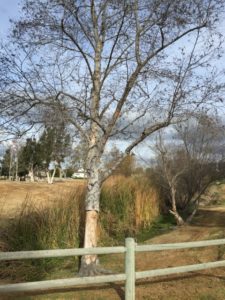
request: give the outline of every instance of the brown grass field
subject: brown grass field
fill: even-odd
[[[221,300],[225,299],[225,267],[211,270],[154,278],[136,282],[136,299],[172,300]],[[27,194],[32,196],[32,201],[39,202],[45,205],[50,205],[60,195],[69,191],[84,183],[80,181],[59,182],[52,185],[48,185],[44,183],[27,183],[5,182],[1,181],[0,188],[1,210],[5,218],[12,218],[18,211]],[[193,241],[220,238],[225,238],[225,206],[221,205],[219,206],[209,206],[201,208],[195,218],[193,224],[184,226],[167,233],[146,241],[146,243],[167,243]],[[225,248],[216,246],[206,248],[170,251],[166,251],[151,253],[147,253],[136,255],[136,270],[143,270],[185,265],[225,259]],[[124,299],[124,284],[110,284],[98,286],[83,287],[60,291],[50,291],[52,293],[31,295],[31,294],[8,297],[0,297],[0,299],[22,299],[26,300],[33,299],[47,300],[50,299],[101,300],[105,299],[110,300]],[[115,255],[108,259],[103,256],[104,266],[112,269],[123,270],[123,257],[119,255]],[[225,188],[222,186],[215,191],[224,199],[225,197]],[[69,278],[65,271],[59,270],[59,274],[54,274],[53,278],[62,278],[62,274]]]
[[[77,186],[84,185],[86,181],[80,180],[70,180],[68,181],[56,182],[52,185],[45,182],[36,183],[24,182],[20,182],[0,181],[0,203],[1,215],[9,217],[13,217],[20,209],[22,204],[27,196],[37,205],[49,205],[53,202],[60,197],[62,197],[66,194],[75,190]]]

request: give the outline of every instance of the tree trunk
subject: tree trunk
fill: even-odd
[[[197,199],[195,205],[195,207],[191,214],[187,219],[187,221],[186,219],[187,223],[191,223],[193,219],[197,212],[199,205],[199,199]]]
[[[90,141],[89,145],[89,149],[86,162],[86,169],[88,178],[87,183],[87,190],[85,200],[85,212],[86,210],[84,241],[84,248],[91,248],[97,246],[98,238],[98,223],[100,204],[101,181],[100,177],[101,171],[101,165],[100,161],[101,151],[101,147],[99,147],[99,143],[97,141],[100,139],[96,128],[93,128],[93,137]],[[84,255],[81,259],[81,263],[79,273],[82,276],[90,276],[105,273],[106,271],[100,267],[98,263],[98,259],[97,255]]]
[[[58,167],[59,173],[59,178],[62,179],[63,178],[63,174],[62,169],[61,167]]]
[[[50,184],[51,184],[51,180],[49,172],[49,170],[47,170],[46,173],[47,179],[47,183]]]
[[[53,171],[53,173],[51,177],[50,178],[50,182],[48,183],[53,184],[54,179],[56,171],[56,166]]]
[[[18,173],[18,157],[17,155],[16,162],[16,167],[15,180],[18,181],[19,180]]]
[[[96,210],[92,210],[90,211],[86,211],[85,229],[84,244],[84,248],[92,248],[97,246],[97,238],[98,218],[99,214]],[[97,255],[86,255],[81,258],[81,263],[79,273],[79,275],[84,276],[91,276],[96,275],[100,273],[98,269],[98,260]]]
[[[85,200],[86,220],[84,242],[84,248],[95,247],[97,246],[97,233],[100,198],[101,186],[101,181],[100,177],[101,165],[100,158],[104,150],[104,146],[101,141],[102,133],[100,128],[96,122],[91,122],[91,135],[89,141],[89,145],[86,166],[88,178],[86,199]],[[94,24],[95,30],[95,39],[96,43],[94,64],[93,85],[91,96],[92,100],[90,109],[91,115],[95,121],[99,119],[100,88],[101,74],[101,63],[102,41],[98,34],[97,23]],[[104,271],[98,266],[97,255],[84,255],[81,260],[81,264],[79,272],[81,276],[88,276],[100,274]],[[96,21],[95,9],[93,9],[93,19]]]
[[[85,222],[84,246],[84,248],[91,248],[97,246],[98,218],[99,214],[99,207],[100,189],[101,189],[99,177],[99,171],[97,165],[92,165],[92,167],[87,170],[90,176],[88,180],[86,197],[85,202],[86,217]],[[99,274],[98,261],[97,255],[84,255],[81,260],[81,266],[79,272],[80,276],[89,276]]]
[[[30,181],[33,182],[34,182],[34,176],[33,167],[31,167],[28,174],[30,178]]]
[[[181,226],[185,224],[185,222],[182,217],[181,217],[177,211],[176,209],[176,211],[172,210],[170,210],[170,212],[175,218],[176,222],[178,226]]]
[[[172,204],[172,210],[170,210],[170,212],[175,218],[177,225],[180,226],[184,225],[185,223],[183,219],[179,214],[177,210],[176,203],[176,188],[173,186],[171,186],[171,190]]]

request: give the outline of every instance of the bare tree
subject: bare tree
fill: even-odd
[[[171,206],[169,211],[174,217],[178,226],[182,225],[185,223],[177,208],[177,192],[180,178],[182,174],[186,172],[188,168],[187,164],[188,162],[186,158],[186,153],[181,153],[178,148],[170,145],[166,146],[164,142],[161,134],[159,134],[159,137],[155,147],[157,166],[154,171],[159,177],[158,184],[168,193],[171,200]]]
[[[1,61],[4,65],[4,73],[0,79],[2,104],[5,124],[10,124],[21,115],[20,120],[34,126],[39,122],[38,111],[52,108],[60,103],[61,107],[61,115],[88,144],[88,150],[86,166],[88,177],[86,200],[86,221],[84,247],[95,247],[97,243],[97,226],[99,210],[99,199],[102,182],[111,174],[112,170],[104,170],[102,160],[106,146],[112,139],[125,138],[128,143],[125,153],[130,153],[133,148],[159,129],[165,127],[183,117],[186,112],[197,108],[207,101],[215,103],[219,98],[218,94],[221,84],[214,69],[208,64],[219,52],[220,39],[215,30],[219,12],[223,10],[223,0],[172,1],[156,0],[151,1],[139,0],[116,1],[106,0],[40,0],[34,1],[26,0],[23,6],[23,17],[15,22],[11,40],[16,48],[16,52],[4,46],[2,50]],[[81,274],[98,274],[97,256],[87,255],[82,258]]]
[[[176,133],[173,139],[166,143],[161,133],[155,146],[156,160],[156,166],[153,173],[156,178],[156,183],[162,192],[164,200],[169,200],[166,205],[169,207],[169,211],[175,218],[177,225],[182,225],[186,222],[190,222],[197,211],[199,205],[199,201],[201,196],[209,185],[215,180],[223,178],[225,173],[223,169],[219,169],[219,165],[223,163],[221,157],[218,157],[218,152],[224,144],[224,130],[221,123],[215,119],[206,115],[200,115],[197,120],[193,118],[176,126]],[[186,215],[185,219],[182,215]]]

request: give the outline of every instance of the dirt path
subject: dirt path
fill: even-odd
[[[225,300],[225,267],[211,270],[154,278],[147,280],[137,281],[136,286],[136,299],[171,300]],[[223,238],[225,235],[225,207],[201,208],[192,225],[176,229],[170,232],[154,238],[145,243],[165,243],[182,242],[209,239]],[[136,270],[143,270],[185,265],[225,259],[225,247],[217,247],[212,247],[172,251],[166,251],[151,253],[136,254]],[[54,299],[101,300],[105,299],[110,300],[124,299],[124,289],[123,284],[112,284],[98,287],[91,287],[87,289],[79,288],[72,290],[58,292],[45,295],[39,295],[5,298],[3,299],[22,299],[29,300],[38,299],[43,300]],[[105,266],[116,267],[123,262],[123,257],[114,255],[110,263],[106,261]]]
[[[137,299],[178,299],[197,299],[204,300],[225,299],[225,268],[219,268],[217,269],[188,273],[181,275],[168,276],[164,278],[160,277],[139,283],[137,289]],[[179,228],[171,232],[152,239],[147,242],[152,244],[167,243],[184,242],[211,239],[221,238],[225,237],[225,207],[202,208],[195,218],[192,225]],[[207,247],[205,248],[158,252],[137,256],[137,261],[136,265],[138,270],[145,270],[147,265],[147,269],[152,269],[200,263],[225,259],[225,247],[221,246],[217,247]]]
[[[225,300],[225,267],[211,270],[154,278],[147,280],[137,281],[136,286],[136,299],[169,300]],[[200,209],[194,220],[192,225],[185,226],[174,230],[170,232],[154,238],[145,242],[148,244],[171,243],[221,238],[225,237],[225,206],[219,206],[217,207],[209,207]],[[164,251],[152,253],[144,253],[136,255],[136,270],[138,271],[200,263],[225,259],[225,246],[214,246],[205,248],[170,251]],[[38,299],[43,300],[54,299],[101,300],[105,299],[110,300],[124,299],[124,284],[108,284],[110,285],[86,288],[74,288],[73,290],[52,292],[46,295],[39,295],[4,297],[0,297],[0,299],[20,299],[29,300]],[[119,255],[113,255],[111,260],[103,258],[102,260],[104,267],[118,270],[123,270],[123,257]],[[51,187],[46,185],[32,193],[37,202],[40,194],[43,196],[43,191],[48,195],[52,194]],[[24,193],[18,186],[17,195],[17,201],[7,204],[10,205],[17,203]],[[61,186],[59,183],[57,191],[61,190]],[[72,187],[68,184],[68,189]]]

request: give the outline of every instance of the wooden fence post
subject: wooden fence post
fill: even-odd
[[[126,238],[125,243],[126,248],[125,267],[126,280],[125,289],[125,300],[135,300],[135,242],[133,238]]]

